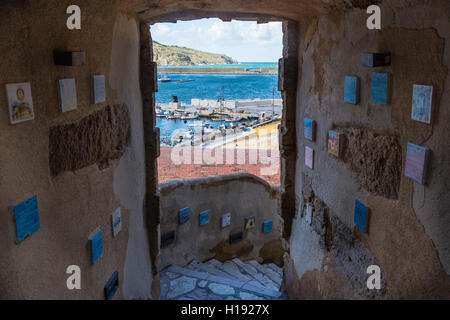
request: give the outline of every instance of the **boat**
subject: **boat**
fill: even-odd
[[[183,115],[179,118],[182,120],[194,120],[198,118],[200,116],[196,113],[188,113]]]
[[[166,119],[170,120],[171,119],[180,119],[180,116],[182,116],[178,113],[176,112],[169,115],[166,115]]]
[[[170,82],[172,81],[168,76],[164,76],[160,78],[158,78],[159,83],[160,82]]]

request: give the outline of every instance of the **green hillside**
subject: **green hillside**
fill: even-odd
[[[153,46],[154,61],[159,65],[163,66],[167,65],[172,66],[174,65],[179,66],[197,65],[208,64],[233,64],[238,63],[236,60],[225,55],[219,54],[209,53],[193,49],[183,47],[175,46],[171,46],[163,45],[154,41]]]

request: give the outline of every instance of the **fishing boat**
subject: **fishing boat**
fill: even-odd
[[[198,118],[199,116],[196,112],[194,113],[187,113],[181,116],[180,119],[183,120],[194,120]]]
[[[176,112],[169,115],[166,115],[166,119],[170,120],[173,119],[180,119],[181,115],[181,114]]]
[[[160,78],[158,78],[159,83],[160,82],[170,82],[172,81],[168,76],[164,76]]]

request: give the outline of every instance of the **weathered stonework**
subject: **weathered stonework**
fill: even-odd
[[[65,171],[75,171],[93,164],[98,164],[99,168],[106,168],[111,160],[118,159],[123,155],[125,147],[128,146],[130,130],[130,121],[126,105],[117,105],[115,106],[108,106],[101,110],[95,112],[76,123],[57,126],[50,128],[49,139],[49,148],[50,170],[51,174],[55,176]]]
[[[376,133],[372,130],[366,128],[348,127],[338,127],[332,129],[344,134],[342,160],[347,164],[350,169],[356,173],[362,187],[368,191],[381,196],[391,199],[397,199],[400,186],[400,182],[402,173],[402,149],[399,141],[396,136]]]

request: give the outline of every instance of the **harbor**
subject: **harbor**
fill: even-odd
[[[174,97],[174,101],[167,104],[157,104],[155,113],[157,118],[156,126],[160,128],[160,135],[161,145],[168,146],[185,145],[198,146],[196,145],[207,146],[223,137],[232,137],[236,139],[247,136],[251,136],[255,131],[255,129],[281,120],[281,113],[282,103],[281,99],[228,100],[208,100],[192,99],[191,104],[187,105],[177,101],[177,97]]]

